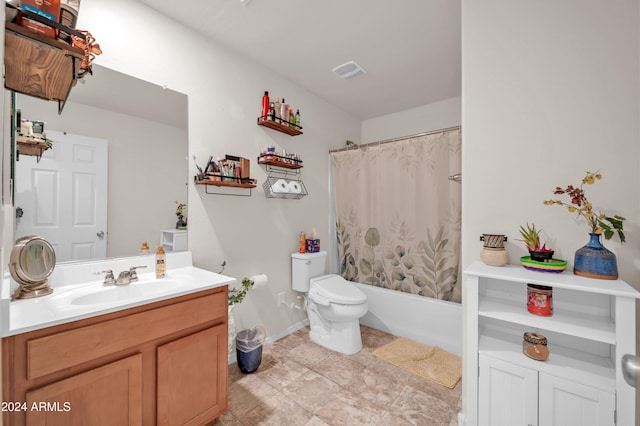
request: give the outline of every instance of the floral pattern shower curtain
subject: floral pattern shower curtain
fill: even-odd
[[[461,130],[451,130],[435,134],[331,153],[332,175],[335,198],[339,260],[342,276],[348,280],[448,301],[460,302],[461,184],[447,178],[461,172]]]

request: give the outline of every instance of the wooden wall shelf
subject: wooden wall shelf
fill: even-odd
[[[299,169],[303,167],[303,165],[299,163],[297,164],[286,163],[286,162],[279,160],[267,159],[264,157],[258,157],[258,164],[271,166],[289,169]]]
[[[59,113],[62,109],[71,89],[77,81],[76,77],[81,64],[84,52],[61,41],[41,35],[10,22],[5,22],[5,87],[10,90],[48,100],[59,100]]]
[[[199,179],[196,177],[194,177],[194,183],[197,185],[205,185],[205,193],[209,194],[222,195],[232,195],[251,196],[251,190],[257,186],[256,183],[237,182],[207,179]],[[234,188],[245,189],[249,189],[248,195],[228,193],[214,192],[209,191],[209,186]]]
[[[221,187],[226,187],[247,188],[255,188],[256,184],[243,183],[235,182],[220,181],[208,180],[197,180],[194,182],[198,185],[211,185]]]
[[[288,121],[287,124],[283,124],[276,122],[272,120],[264,120],[264,117],[259,117],[257,120],[257,124],[289,135],[294,136],[304,134],[301,130],[302,128],[297,126],[293,128],[289,126]]]

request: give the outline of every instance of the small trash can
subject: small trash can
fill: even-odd
[[[244,373],[251,373],[256,371],[261,364],[262,354],[262,349],[264,342],[266,333],[265,328],[261,326],[258,326],[253,328],[243,330],[237,333],[236,340],[236,345],[237,361],[239,369]]]

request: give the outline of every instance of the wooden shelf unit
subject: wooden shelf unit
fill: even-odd
[[[258,164],[276,167],[295,170],[295,169],[299,169],[303,167],[301,161],[296,164],[287,163],[283,161],[277,159],[280,156],[270,156],[272,157],[276,157],[276,159],[269,159],[265,159],[265,156],[259,156],[258,159]]]
[[[59,112],[61,112],[71,89],[77,82],[76,78],[84,55],[84,51],[61,41],[34,32],[10,22],[5,22],[5,55],[4,59],[5,73],[4,83],[6,88],[14,91],[47,100],[57,100],[59,104]]]
[[[196,185],[203,185],[205,188],[205,193],[212,195],[224,195],[247,196],[252,196],[252,189],[258,185],[255,183],[247,183],[228,181],[220,180],[204,179],[200,179],[199,180],[197,176],[193,178]],[[220,188],[224,187],[236,189],[244,189],[249,191],[245,194],[236,193],[222,192],[213,192],[208,189],[212,186]]]
[[[257,120],[257,124],[289,135],[294,136],[303,134],[302,130],[301,132],[302,127],[297,126],[297,124],[295,128],[290,127],[288,121],[286,125],[272,120],[265,120],[264,117],[259,117]]]
[[[211,185],[221,187],[225,187],[248,188],[254,188],[258,185],[248,183],[230,182],[226,181],[204,180],[197,180],[196,178],[195,183],[197,185]]]

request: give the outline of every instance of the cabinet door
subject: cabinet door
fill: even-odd
[[[158,347],[157,352],[157,390],[158,394],[157,409],[158,425],[183,425],[202,424],[213,420],[227,408],[227,331],[226,324],[222,324],[179,339]]]
[[[480,426],[538,426],[538,375],[536,371],[521,367],[483,355],[479,355],[479,362],[480,372],[479,376],[478,417]]]
[[[615,424],[615,395],[610,393],[546,374],[541,372],[539,376],[540,426],[571,426],[575,425],[588,426],[606,426]]]
[[[142,425],[142,354],[137,354],[121,360],[51,384],[26,393],[27,410],[26,425],[68,426],[75,425]]]

